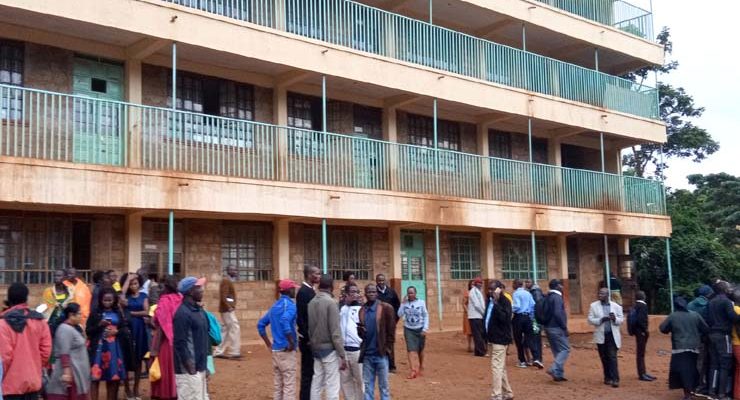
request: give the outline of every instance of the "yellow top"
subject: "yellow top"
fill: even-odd
[[[737,323],[733,329],[732,336],[732,342],[733,346],[740,346],[740,332],[738,332],[738,326]],[[740,306],[735,305],[734,308],[736,314],[740,315]]]
[[[505,297],[513,304],[513,299],[511,294],[507,292],[504,292]]]

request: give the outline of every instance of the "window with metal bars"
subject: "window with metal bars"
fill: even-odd
[[[323,130],[322,121],[321,100],[316,97],[297,94],[293,93],[289,93],[287,98],[288,118],[288,126],[299,129],[291,130],[289,137],[289,148],[292,154],[296,155],[318,157],[324,155],[324,135],[319,131]]]
[[[450,234],[449,241],[450,241],[451,273],[452,279],[470,280],[481,275],[480,262],[480,236],[473,234]]]
[[[15,86],[23,86],[24,64],[24,46],[22,42],[11,41],[7,40],[0,40],[0,84]],[[23,94],[20,89],[0,87],[0,120],[7,120],[14,121],[22,119],[23,115]]]
[[[454,154],[446,152],[440,152],[437,154],[421,149],[408,149],[412,163],[420,168],[433,171],[438,162],[441,171],[452,172],[457,171],[457,159]],[[433,118],[419,115],[408,114],[408,130],[409,144],[425,147],[434,147],[434,125]],[[438,148],[443,150],[460,151],[460,124],[454,121],[438,120],[437,129],[437,144]]]
[[[236,266],[238,273],[238,280],[249,281],[271,281],[273,274],[272,251],[272,226],[267,223],[228,223],[223,225],[222,244],[222,267],[224,271],[230,265]]]
[[[367,280],[372,278],[372,233],[369,229],[346,227],[329,227],[327,232],[328,264],[328,271],[335,280],[341,280],[345,272],[352,272],[358,280]],[[308,227],[304,228],[304,265],[322,266],[321,227]]]
[[[518,237],[514,238],[502,238],[502,270],[504,279],[532,279],[532,255],[531,238]],[[548,272],[546,256],[546,241],[543,239],[536,239],[535,243],[536,249],[537,273],[537,280],[548,280]]]
[[[373,139],[382,140],[382,110],[378,108],[358,105],[354,103],[353,108],[353,112],[354,134]]]
[[[508,159],[512,159],[511,144],[511,133],[502,131],[494,130],[489,130],[489,156],[494,157]]]

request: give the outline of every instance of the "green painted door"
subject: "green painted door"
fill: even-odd
[[[86,163],[116,165],[122,165],[124,145],[123,141],[125,129],[125,108],[119,103],[105,100],[123,101],[123,91],[124,73],[122,65],[82,58],[77,57],[74,62],[73,79],[73,90],[75,95],[85,96],[87,98],[75,98],[74,107],[74,127],[73,154],[75,162]]]
[[[402,232],[401,237],[401,255],[402,277],[402,289],[401,298],[406,295],[407,287],[414,286],[417,291],[417,297],[422,300],[426,300],[425,265],[423,233]]]

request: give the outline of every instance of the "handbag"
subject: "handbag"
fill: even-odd
[[[150,382],[155,382],[161,379],[161,372],[160,365],[158,357],[155,357],[149,369],[149,378]]]

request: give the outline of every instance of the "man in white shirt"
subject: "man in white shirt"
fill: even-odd
[[[619,387],[619,377],[617,353],[621,345],[621,341],[620,326],[624,320],[622,307],[617,303],[610,300],[610,291],[606,288],[601,288],[598,295],[599,299],[591,304],[588,316],[588,322],[592,325],[596,327],[593,338],[597,346],[603,369],[604,375],[604,385],[610,385],[615,388]]]
[[[482,278],[478,277],[473,280],[473,285],[469,292],[468,317],[470,323],[474,344],[475,351],[474,352],[475,356],[482,357],[486,356],[487,348],[484,333],[484,329],[483,316],[485,312],[485,300],[481,290],[483,283]]]
[[[362,400],[364,396],[363,373],[363,366],[359,362],[360,351],[362,340],[358,333],[357,326],[359,322],[359,313],[361,306],[360,301],[361,297],[359,289],[355,282],[349,282],[346,287],[346,292],[345,303],[340,310],[340,328],[344,341],[344,345],[347,363],[347,368],[340,370],[341,386],[345,400]]]

